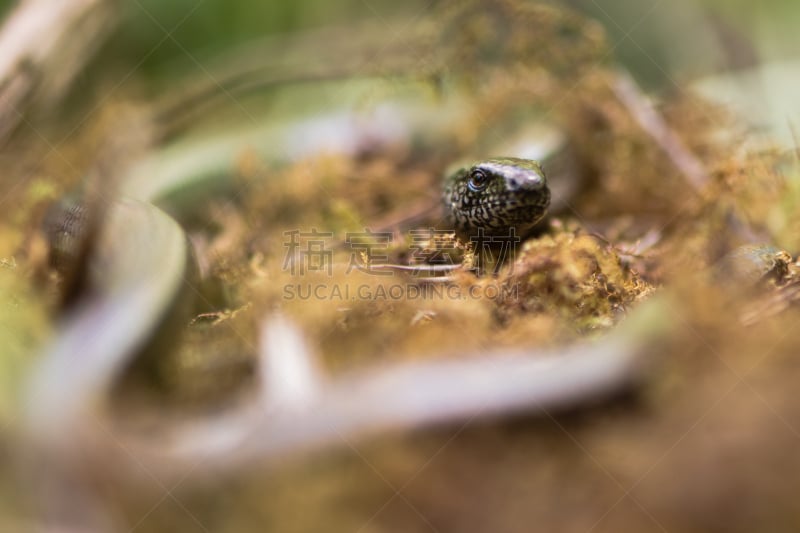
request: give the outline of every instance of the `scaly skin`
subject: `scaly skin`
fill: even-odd
[[[475,164],[468,168],[462,168],[445,179],[443,186],[443,199],[446,215],[453,228],[462,238],[477,234],[481,228],[486,236],[508,236],[513,227],[516,235],[524,235],[545,216],[550,200],[550,192],[544,172],[540,164],[532,160],[516,158],[493,158]]]

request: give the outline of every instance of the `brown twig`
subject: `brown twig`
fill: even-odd
[[[684,175],[688,183],[695,191],[700,192],[711,181],[701,161],[688,149],[680,138],[669,126],[660,114],[655,110],[634,80],[627,71],[621,70],[615,78],[613,89],[617,97],[628,110],[639,125],[650,136],[673,163]]]

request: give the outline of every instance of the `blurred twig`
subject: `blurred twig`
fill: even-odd
[[[70,87],[74,79],[114,27],[119,15],[118,0],[24,0],[18,4],[0,29],[0,145],[11,135],[34,103],[46,108],[57,103]]]
[[[689,150],[678,135],[669,126],[664,119],[653,106],[627,71],[620,70],[616,76],[613,88],[614,92],[640,126],[669,158],[685,177],[689,185],[698,193],[703,190],[710,180],[702,162]]]

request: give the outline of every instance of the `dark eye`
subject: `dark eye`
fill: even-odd
[[[470,174],[468,185],[471,190],[477,192],[483,190],[487,185],[489,180],[488,177],[484,171],[478,169],[474,169]]]

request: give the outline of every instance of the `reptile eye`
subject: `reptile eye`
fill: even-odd
[[[475,169],[471,172],[468,184],[469,188],[473,191],[477,192],[483,190],[487,185],[489,180],[488,177],[484,171]]]

